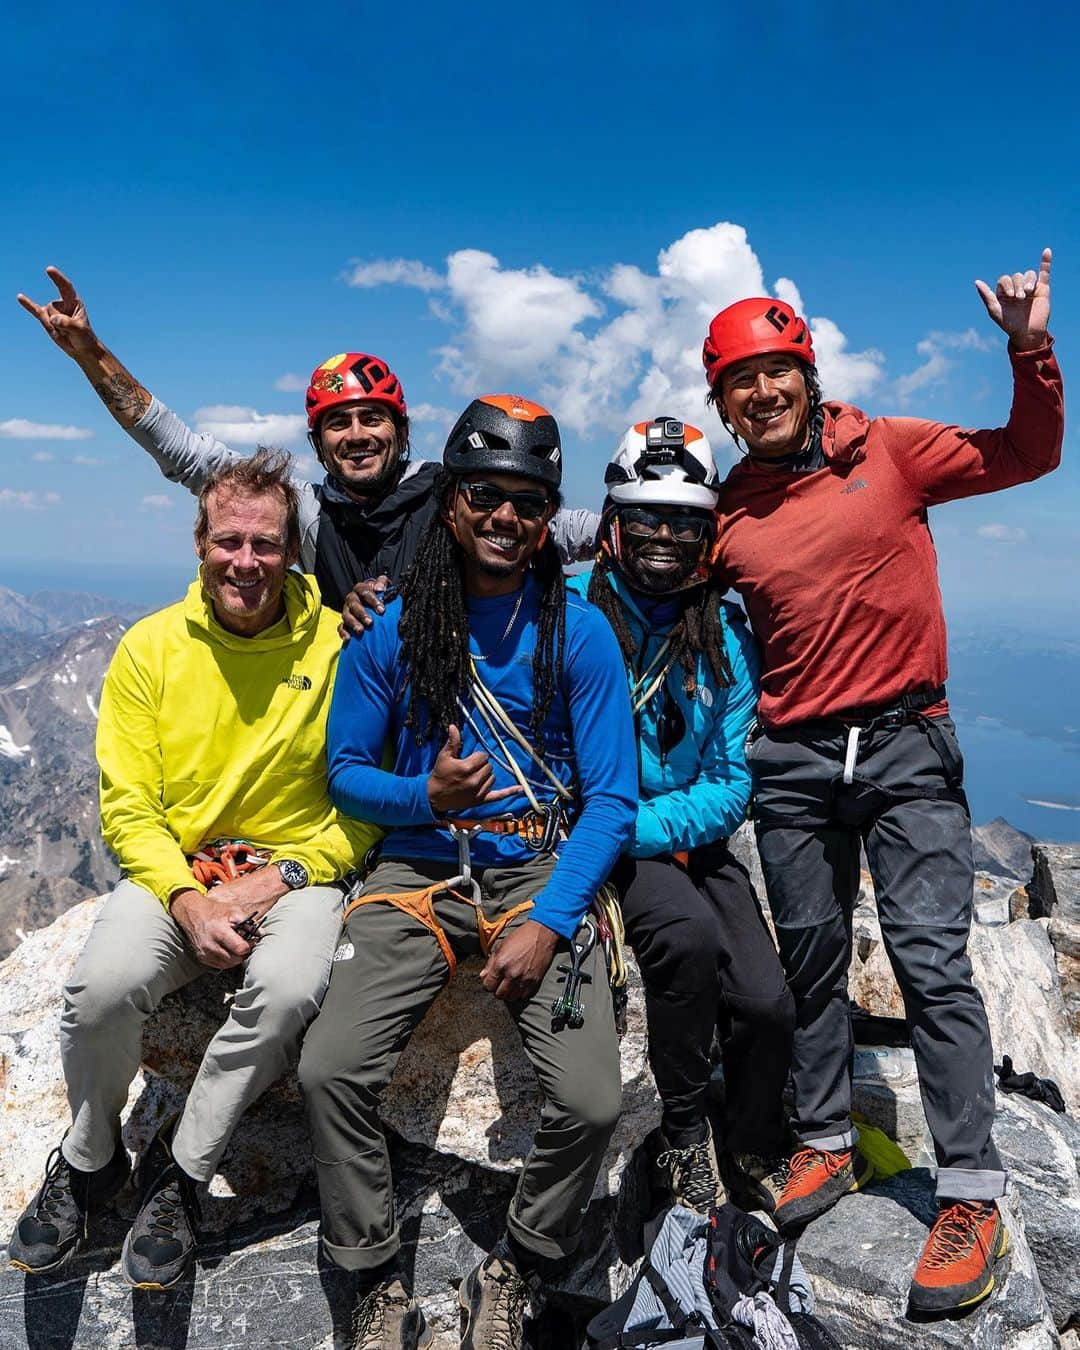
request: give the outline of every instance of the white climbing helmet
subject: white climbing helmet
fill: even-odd
[[[708,439],[699,429],[673,418],[662,416],[650,421],[637,423],[627,430],[611,458],[605,474],[605,483],[610,501],[618,506],[672,505],[715,511],[719,492],[719,478]]]

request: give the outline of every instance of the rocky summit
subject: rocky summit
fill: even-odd
[[[919,1324],[905,1315],[906,1284],[933,1214],[932,1165],[911,1052],[905,1046],[861,1044],[856,1056],[855,1107],[900,1143],[913,1167],[846,1199],[805,1233],[798,1249],[814,1283],[819,1314],[843,1345],[854,1350],[951,1346],[1011,1350],[1080,1345],[1080,1125],[1080,1053],[1071,1015],[1076,1002],[1074,909],[1080,846],[1036,845],[1031,884],[983,873],[970,954],[989,1013],[997,1055],[1009,1054],[1017,1071],[1055,1079],[1069,1108],[1064,1116],[1025,1096],[999,1094],[998,1143],[1012,1178],[1007,1210],[1013,1239],[1011,1259],[992,1299],[962,1319]],[[129,1290],[120,1279],[117,1255],[136,1201],[125,1191],[88,1248],[53,1279],[0,1271],[0,1346],[103,1350],[131,1346],[217,1350],[250,1345],[328,1350],[345,1337],[353,1291],[351,1278],[320,1259],[317,1242],[317,1201],[297,1084],[290,1075],[275,1085],[240,1123],[204,1206],[205,1245],[194,1278],[167,1296]],[[429,1015],[405,1055],[384,1108],[392,1133],[397,1204],[416,1287],[440,1347],[457,1346],[456,1282],[497,1236],[537,1109],[536,1085],[505,1011],[479,987],[475,966],[466,965]],[[90,899],[26,938],[0,967],[0,1172],[0,1226],[6,1234],[35,1189],[67,1116],[57,1038],[61,984],[83,942],[100,901]],[[635,1271],[623,1262],[628,1206],[618,1204],[632,1160],[659,1113],[647,1062],[641,991],[635,980],[623,1046],[624,1116],[596,1189],[581,1257],[532,1328],[536,1350],[566,1350],[580,1344],[587,1315],[624,1289]],[[208,975],[164,1003],[146,1027],[143,1068],[131,1088],[124,1142],[136,1154],[181,1098],[234,987],[235,975]],[[866,879],[855,921],[852,993],[871,1017],[896,1016],[899,1004]],[[752,863],[752,839],[742,838],[738,848]]]

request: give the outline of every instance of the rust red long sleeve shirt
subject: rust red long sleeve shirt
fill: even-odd
[[[718,568],[742,598],[763,652],[761,720],[773,728],[893,701],[905,693],[936,687],[946,681],[946,632],[927,508],[946,501],[991,492],[1040,477],[1059,465],[1064,425],[1062,378],[1050,342],[1038,351],[1010,352],[1014,382],[1013,404],[1005,428],[975,431],[913,418],[870,418],[859,409],[840,403],[826,403],[822,439],[825,468],[800,473],[746,459],[731,469],[722,490]]]

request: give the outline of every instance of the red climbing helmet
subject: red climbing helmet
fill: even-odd
[[[815,360],[810,331],[804,319],[786,302],[765,297],[742,300],[730,305],[713,318],[703,348],[703,360],[709,385],[715,385],[724,369],[749,357],[774,353],[791,354],[814,366]]]
[[[343,353],[331,357],[313,371],[306,395],[306,405],[309,427],[313,431],[320,416],[330,408],[343,403],[362,399],[385,404],[401,419],[407,416],[406,402],[400,382],[385,362],[378,357],[362,353]]]

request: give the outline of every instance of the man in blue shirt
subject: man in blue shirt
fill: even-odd
[[[707,1114],[711,1046],[718,1016],[727,1024],[723,1058],[726,1094],[724,1133],[728,1179],[738,1203],[772,1210],[786,1138],[780,1099],[790,1063],[795,1004],[745,870],[728,851],[727,840],[745,817],[751,786],[744,745],[758,703],[758,654],[739,608],[725,602],[710,576],[719,482],[708,440],[698,429],[662,416],[629,428],[608,464],[599,563],[570,584],[605,612],[626,658],[639,751],[640,799],[634,830],[612,874],[646,991],[650,1059],[663,1107],[652,1180],[659,1199],[706,1212],[725,1195]]]
[[[449,435],[437,493],[442,508],[397,596],[363,639],[343,650],[328,728],[329,792],[341,811],[387,828],[378,864],[349,910],[326,1001],[306,1040],[301,1066],[322,1199],[324,1252],[337,1264],[366,1273],[353,1331],[357,1348],[424,1346],[429,1334],[393,1260],[400,1246],[378,1100],[410,1035],[464,954],[484,953],[483,985],[511,1008],[544,1094],[542,1118],[510,1208],[505,1237],[460,1286],[468,1321],[463,1347],[520,1346],[529,1287],[579,1243],[581,1222],[620,1104],[619,1055],[604,960],[597,945],[585,955],[578,998],[584,1017],[553,1015],[553,1005],[572,993],[561,973],[587,912],[632,829],[637,803],[635,752],[623,660],[604,616],[567,590],[547,526],[559,503],[561,453],[556,422],[543,408],[515,396],[496,395],[473,401]]]

